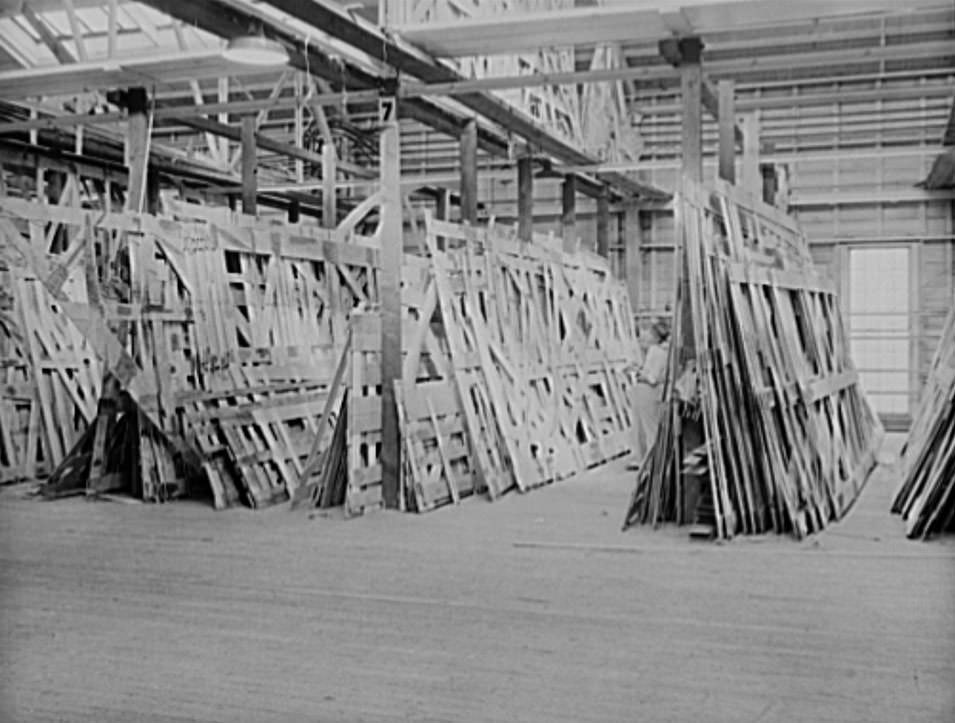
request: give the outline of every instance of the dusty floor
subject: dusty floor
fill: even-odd
[[[0,490],[0,721],[708,721],[955,721],[955,541],[910,542],[886,510],[896,482],[890,469],[880,468],[847,521],[806,543],[767,537],[718,545],[689,541],[682,529],[618,531],[633,480],[622,463],[525,496],[514,495],[492,504],[475,500],[421,517],[382,512],[353,522],[281,510],[216,512],[192,502],[152,507],[70,499],[50,504],[24,498],[24,487]]]

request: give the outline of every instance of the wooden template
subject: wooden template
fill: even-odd
[[[47,445],[27,459],[49,459],[50,471],[63,461],[90,421],[96,427],[59,475],[53,473],[45,491],[52,495],[125,489],[141,499],[164,500],[195,490],[191,485],[204,475],[218,507],[240,500],[257,507],[289,499],[319,427],[329,385],[344,348],[349,310],[375,299],[378,250],[373,239],[345,230],[242,220],[179,203],[172,218],[126,213],[104,213],[4,198],[0,200],[0,225],[8,267],[20,300],[14,310],[33,321],[34,334],[8,333],[4,353],[6,378],[39,373],[34,403],[4,396],[2,421],[5,468],[20,465],[28,443],[15,441],[31,423],[40,432],[53,414],[58,421],[37,443]],[[122,393],[108,405],[99,396],[100,368]],[[51,229],[66,229],[67,251],[48,253]],[[18,449],[15,459],[6,449]]]
[[[882,429],[858,382],[834,286],[813,269],[806,240],[792,220],[722,181],[711,192],[687,181],[678,203],[678,231],[681,237],[677,297],[663,413],[656,442],[643,461],[624,524],[694,523],[719,538],[773,531],[803,537],[844,516],[857,497],[874,465]],[[695,393],[684,391],[691,378],[697,384]]]
[[[951,529],[955,518],[955,309],[948,314],[943,332],[933,359],[919,409],[914,419],[900,457],[901,484],[893,502],[892,511],[903,516],[907,537],[923,539]]]

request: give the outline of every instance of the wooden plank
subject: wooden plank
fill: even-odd
[[[460,186],[461,221],[474,225],[477,221],[478,198],[477,139],[477,121],[471,118],[465,124],[459,140],[460,172],[461,177]]]
[[[596,245],[595,250],[597,254],[602,257],[607,258],[609,254],[610,217],[609,206],[609,189],[605,187],[600,194],[597,199],[596,236]]]
[[[562,205],[561,210],[561,224],[563,244],[564,253],[571,253],[575,251],[578,240],[576,226],[576,177],[572,175],[564,176],[561,186]]]
[[[682,114],[682,175],[693,182],[700,183],[703,178],[702,149],[702,72],[700,64],[700,56],[702,44],[699,38],[689,37],[678,42],[682,58],[680,67]]]
[[[381,236],[382,262],[378,274],[378,289],[380,304],[380,350],[381,428],[382,500],[386,508],[398,509],[403,496],[401,492],[401,441],[394,392],[394,382],[402,378],[401,278],[403,249],[402,245],[403,227],[400,185],[400,137],[398,121],[394,119],[381,130],[380,145],[381,187],[384,195],[379,232]]]
[[[831,287],[813,273],[805,237],[787,221],[779,224],[757,204],[737,204],[737,193],[723,193],[725,182],[716,182],[714,191],[688,185],[678,210],[682,273],[674,319],[690,325],[695,358],[692,370],[698,381],[698,392],[687,395],[685,353],[670,356],[666,396],[677,394],[680,402],[663,420],[655,445],[640,471],[625,523],[672,521],[712,524],[717,538],[774,531],[804,537],[845,516],[865,483],[883,432],[859,385],[837,299]],[[689,519],[683,496],[701,473],[708,480],[708,495],[697,499],[695,519]],[[683,426],[701,428],[704,447],[689,451],[681,446]],[[676,466],[688,457],[696,461],[681,470]],[[711,507],[703,512],[701,499]]]
[[[256,117],[252,114],[242,115],[241,126],[241,175],[242,197],[242,213],[249,215],[256,216],[257,182]]]
[[[533,235],[534,216],[533,157],[526,155],[519,158],[517,163],[518,223],[518,237],[524,241],[529,241]]]
[[[761,195],[761,175],[759,169],[759,163],[760,149],[759,144],[760,128],[759,119],[755,111],[742,116],[742,127],[744,135],[740,185],[745,192],[755,195]]]
[[[721,79],[718,83],[719,108],[718,117],[719,147],[719,165],[718,176],[730,183],[735,183],[735,154],[736,146],[735,129],[735,87],[732,80]]]

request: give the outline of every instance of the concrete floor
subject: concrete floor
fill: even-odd
[[[153,506],[70,500],[48,503],[25,498],[23,486],[0,491],[0,720],[5,721],[708,721],[955,721],[955,540],[916,543],[903,539],[901,523],[886,512],[896,481],[890,469],[880,468],[846,522],[803,544],[775,536],[720,544],[691,542],[681,529],[619,531],[633,479],[621,463],[525,496],[512,495],[493,504],[475,500],[423,516],[380,513],[353,522],[283,510],[217,512],[192,502]]]

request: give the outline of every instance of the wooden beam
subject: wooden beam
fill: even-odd
[[[456,18],[451,21],[399,26],[393,29],[396,34],[437,57],[461,57],[478,55],[516,54],[525,51],[533,51],[546,46],[571,46],[579,43],[598,44],[625,41],[654,40],[669,34],[661,15],[654,10],[641,9],[636,12],[627,8],[575,8],[556,12],[523,13],[519,15],[501,14],[470,18]]]
[[[719,98],[719,116],[718,120],[719,136],[719,177],[731,183],[735,183],[735,154],[736,144],[735,133],[735,97],[733,80],[720,80],[718,84]]]
[[[658,49],[661,56],[675,68],[680,69],[685,61],[683,47],[684,40],[692,40],[689,38],[685,39],[669,38],[658,42]],[[701,73],[700,84],[700,101],[704,109],[708,111],[714,119],[720,119],[720,101],[718,91],[714,90],[710,82]],[[734,123],[732,132],[737,142],[742,145],[742,129],[738,127]],[[699,50],[689,50],[689,52],[694,53],[698,64],[702,48],[702,43]],[[681,85],[683,76],[681,71]]]
[[[88,60],[88,55],[83,32],[80,26],[73,0],[63,0],[63,4],[65,8],[76,48],[79,60],[84,62]]]
[[[399,26],[392,29],[394,33],[438,57],[459,57],[529,53],[544,47],[562,47],[620,42],[633,45],[681,35],[705,36],[709,33],[746,28],[774,28],[784,24],[806,23],[821,19],[856,16],[873,17],[900,12],[899,0],[802,0],[726,0],[722,2],[707,2],[680,0],[656,0],[650,4],[629,0],[617,6],[577,8],[519,14],[501,14]],[[905,3],[905,11],[945,6],[945,0],[910,0]]]
[[[523,156],[517,161],[518,181],[518,236],[521,240],[530,241],[532,237],[533,227],[534,200],[533,195],[533,159],[529,156]]]
[[[400,505],[401,437],[395,401],[395,383],[402,376],[402,330],[400,285],[403,250],[403,228],[400,183],[400,133],[397,121],[391,121],[383,127],[380,139],[381,189],[383,197],[379,235],[381,252],[378,282],[381,317],[381,355],[380,359],[382,439],[382,497],[385,508],[397,509]]]
[[[313,0],[306,4],[297,0],[263,0],[268,4],[315,28],[346,43],[381,62],[428,83],[460,81],[464,79],[460,74],[414,47],[385,33],[379,28],[347,14],[339,5],[328,0]],[[522,138],[542,154],[550,155],[559,161],[573,163],[589,163],[595,160],[574,145],[544,128],[533,119],[499,98],[482,92],[457,96],[456,100],[469,109],[501,127],[508,133]],[[621,174],[607,174],[602,179],[624,194],[666,198],[669,194],[661,189],[634,180]],[[168,6],[172,3],[158,0],[148,0],[152,4]],[[393,78],[381,78],[378,83],[393,82]],[[331,78],[342,75],[340,70]]]
[[[125,208],[130,211],[141,212],[143,207],[148,168],[149,152],[148,124],[147,115],[148,96],[144,88],[129,88],[127,95],[127,106],[129,115],[127,125],[125,147],[126,164],[129,170]]]
[[[609,256],[609,218],[610,214],[609,209],[609,188],[605,188],[604,192],[600,194],[597,198],[596,235],[596,253],[605,258]]]
[[[399,97],[412,98],[427,96],[453,96],[471,93],[559,85],[571,85],[632,80],[653,80],[662,75],[660,71],[664,66],[620,66],[622,67],[556,72],[547,72],[528,74],[491,76],[482,78],[470,78],[456,81],[427,83],[403,81],[399,90]]]
[[[701,97],[702,73],[700,62],[702,43],[699,38],[684,38],[679,41],[678,45],[681,57],[681,85],[683,112],[682,117],[682,172],[685,177],[697,183],[702,182],[702,101]]]
[[[576,176],[569,175],[564,178],[561,188],[562,203],[561,220],[563,246],[564,252],[573,252],[577,243],[576,222]]]
[[[274,139],[261,133],[254,132],[255,141],[258,148],[315,164],[321,165],[323,160],[321,155]],[[197,117],[198,118],[181,118],[176,122],[202,131],[206,131],[234,142],[241,142],[242,131],[240,127],[230,125],[209,119]],[[366,176],[375,173],[370,171]],[[243,119],[248,116],[244,114]]]
[[[52,95],[78,94],[87,91],[104,91],[132,86],[147,78],[153,83],[160,85],[248,72],[248,67],[225,59],[220,51],[208,50],[157,53],[136,58],[100,60],[76,63],[69,51],[62,49],[55,52],[62,65],[0,72],[0,97],[7,99]]]
[[[761,176],[759,168],[759,122],[755,112],[743,116],[743,125],[744,139],[741,170],[741,185],[744,190],[757,196],[761,196]]]
[[[451,193],[449,189],[445,188],[436,188],[436,204],[435,217],[440,220],[450,220],[449,214],[450,212],[450,197]]]
[[[242,213],[250,215],[256,215],[257,170],[255,115],[248,114],[242,117],[241,134],[241,167],[242,189]]]
[[[477,223],[477,123],[475,119],[471,119],[466,124],[460,138],[460,157],[461,179],[460,184],[461,206],[461,221],[473,224]]]
[[[118,0],[108,0],[107,35],[107,58],[114,58],[117,49],[118,31]]]
[[[70,65],[76,62],[75,56],[63,46],[57,37],[50,29],[44,19],[38,16],[30,4],[24,3],[21,9],[23,17],[53,54],[61,65]],[[0,86],[0,97],[10,97],[7,91]]]
[[[322,193],[323,225],[327,228],[334,228],[337,224],[337,194],[336,190],[337,170],[337,156],[335,147],[331,141],[327,140],[322,144]]]
[[[631,306],[631,312],[636,313],[639,309],[640,300],[639,295],[642,277],[643,249],[642,251],[643,232],[641,221],[641,213],[639,207],[634,204],[629,204],[623,213],[622,234],[622,242],[625,252],[624,266],[625,270],[625,283],[627,288]]]

